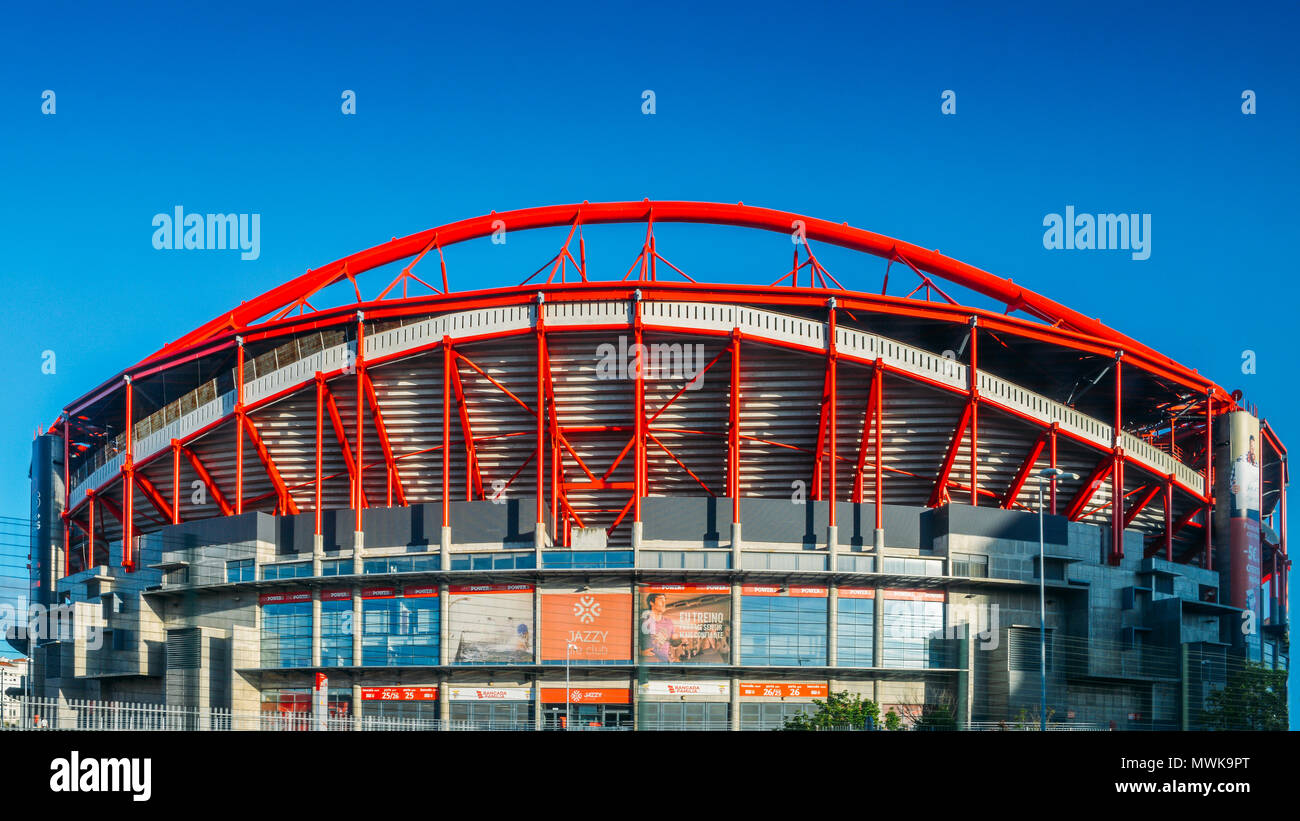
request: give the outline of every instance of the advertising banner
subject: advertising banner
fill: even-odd
[[[743,698],[769,697],[810,699],[815,698],[825,698],[827,694],[827,685],[824,681],[814,683],[740,683],[739,688],[739,695]]]
[[[742,595],[771,596],[785,596],[801,598],[828,598],[828,588],[823,586],[786,585],[742,585]]]
[[[543,662],[563,662],[567,659],[570,663],[611,662],[631,663],[632,657],[632,593],[626,588],[595,588],[580,592],[566,588],[541,590],[541,649]]]
[[[730,696],[730,683],[725,681],[691,682],[657,682],[651,681],[640,685],[639,690],[644,695],[699,696]]]
[[[1253,614],[1253,618],[1242,623],[1248,657],[1256,661],[1261,658],[1260,626],[1262,614],[1260,590],[1262,579],[1262,549],[1260,511],[1261,442],[1259,420],[1246,411],[1234,411],[1226,415],[1216,429],[1217,496],[1228,500],[1227,511],[1222,503],[1215,505],[1220,519],[1216,532],[1222,552],[1226,541],[1227,562],[1220,562],[1219,573],[1227,575],[1226,589],[1228,604]],[[1225,539],[1222,518],[1227,512]],[[1223,488],[1225,472],[1227,488]]]
[[[838,597],[842,599],[854,598],[855,599],[874,599],[875,594],[875,590],[871,588],[842,587],[838,587]]]
[[[436,701],[438,697],[438,686],[419,686],[417,687],[361,687],[361,697],[363,701]]]
[[[667,664],[730,664],[731,646],[731,598],[729,585],[685,584],[661,584],[639,586],[639,650],[641,662]]]
[[[259,605],[310,602],[312,597],[310,591],[296,591],[292,592],[279,592],[260,594],[259,599]]]
[[[452,585],[449,589],[448,618],[448,638],[454,663],[515,663],[528,664],[533,662],[533,586],[524,584],[503,585]]]
[[[532,690],[528,687],[482,687],[461,686],[448,688],[448,696],[450,701],[530,701],[532,697]]]
[[[631,688],[603,688],[581,687],[574,686],[568,689],[569,703],[573,704],[586,703],[619,704],[631,704]],[[547,703],[565,703],[566,688],[547,687],[542,689],[542,702]]]

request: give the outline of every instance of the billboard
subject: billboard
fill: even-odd
[[[655,664],[729,664],[731,659],[731,602],[730,585],[721,584],[663,584],[640,586],[638,592],[639,655],[641,662]]]
[[[448,637],[453,663],[463,664],[486,663],[533,663],[533,586],[525,584],[500,585],[451,585],[449,589],[448,618]]]
[[[625,588],[595,588],[575,592],[571,588],[541,590],[541,654],[543,662],[589,663],[611,662],[630,663],[632,659],[632,592]]]
[[[1227,471],[1227,488],[1223,487],[1222,468],[1218,475],[1216,496],[1227,497],[1226,538],[1227,561],[1218,563],[1221,575],[1226,572],[1228,604],[1252,615],[1242,625],[1248,657],[1254,660],[1261,659],[1261,644],[1258,630],[1261,620],[1262,545],[1260,511],[1261,438],[1259,420],[1246,411],[1229,412],[1220,422],[1216,438],[1217,450],[1215,463],[1231,465]],[[1216,536],[1223,540],[1223,504],[1216,505],[1219,518]]]

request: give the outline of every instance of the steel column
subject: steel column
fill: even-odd
[[[179,524],[181,520],[180,511],[180,500],[181,496],[180,485],[180,447],[178,439],[171,440],[172,460],[172,525]]]
[[[832,298],[829,310],[828,328],[829,332],[828,363],[829,387],[829,412],[828,416],[829,428],[828,436],[829,460],[827,471],[829,483],[829,501],[828,524],[831,528],[836,527],[836,503],[837,499],[836,488],[837,426],[837,367],[836,336],[836,321],[834,299]],[[833,552],[835,546],[831,544],[830,548]]]
[[[970,454],[971,506],[978,506],[978,416],[979,396],[977,375],[978,361],[978,317],[972,316],[970,320],[970,357],[968,369],[968,384],[972,409],[970,424]]]
[[[1208,570],[1213,570],[1212,532],[1213,496],[1212,476],[1213,468],[1213,438],[1212,434],[1213,422],[1213,389],[1209,388],[1206,395],[1205,466],[1204,476],[1205,480],[1205,490],[1203,495],[1212,500],[1205,507],[1203,567]]]
[[[355,511],[355,529],[359,534],[362,530],[362,510],[365,505],[363,448],[364,432],[364,407],[365,403],[363,383],[364,375],[364,314],[358,310],[357,315],[356,357],[355,369],[356,413],[356,491],[354,499]]]
[[[1172,477],[1167,477],[1164,486],[1163,502],[1164,524],[1163,540],[1165,557],[1167,561],[1173,562],[1172,503],[1173,484]]]
[[[882,359],[877,357],[873,373],[873,383],[879,381],[879,386],[875,391],[875,409],[874,413],[875,425],[875,530],[883,530],[883,508],[884,504],[883,485],[882,425],[883,409],[883,377],[885,372]]]
[[[125,380],[125,453],[123,469],[124,499],[123,535],[122,548],[122,566],[129,572],[134,572],[133,540],[134,536],[134,484],[132,480],[134,472],[133,455],[133,389],[131,377],[127,376]]]
[[[450,497],[450,401],[451,389],[450,378],[452,350],[450,337],[444,335],[442,345],[443,360],[442,379],[442,419],[441,423],[442,433],[442,466],[441,499],[442,528],[450,527],[449,511]]]
[[[731,361],[729,415],[728,480],[728,492],[732,499],[732,523],[740,523],[739,451],[740,445],[740,418],[739,411],[740,393],[739,389],[740,373],[740,349],[741,335],[738,328],[733,330],[731,341]]]
[[[243,447],[244,385],[244,368],[245,350],[242,338],[237,338],[236,377],[236,400],[234,425],[235,447],[235,491],[234,508],[236,516],[243,513],[243,470],[244,466]]]
[[[323,374],[317,370],[315,377],[315,418],[314,483],[314,536],[323,536],[322,512],[323,498],[323,427],[325,396],[325,383]]]

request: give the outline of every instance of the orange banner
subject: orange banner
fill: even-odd
[[[742,698],[747,697],[815,698],[826,698],[828,689],[826,683],[743,683],[739,684],[739,694]]]
[[[568,690],[570,704],[586,703],[631,704],[631,688],[603,688],[573,687]],[[542,702],[547,703],[565,703],[565,688],[542,688]]]
[[[594,590],[586,592],[550,592],[543,589],[541,601],[541,639],[542,661],[563,662],[566,658],[573,663],[604,661],[630,662],[633,658],[632,647],[632,594],[628,592]]]

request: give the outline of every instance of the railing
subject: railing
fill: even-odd
[[[826,350],[828,326],[821,322],[750,307],[675,301],[644,301],[641,308],[644,322],[655,325],[728,332],[738,328],[749,338],[773,340],[808,350]],[[536,324],[537,305],[516,305],[472,310],[414,321],[374,333],[366,338],[366,358],[391,356],[432,344],[446,336],[456,339],[530,329]],[[245,365],[245,401],[251,403],[301,384],[317,372],[345,368],[356,343],[344,341],[341,330],[303,337],[259,356]],[[217,396],[215,379],[137,423],[134,456],[138,462],[233,411],[234,392]],[[969,386],[967,366],[947,357],[863,331],[838,326],[835,345],[842,355],[868,361],[880,358],[886,365],[959,390]],[[1057,422],[1060,428],[1104,450],[1113,446],[1112,426],[988,373],[977,372],[977,386],[985,400],[1044,422]],[[546,323],[558,327],[630,324],[632,313],[630,301],[548,302],[544,307]],[[1122,431],[1119,443],[1132,458],[1162,476],[1171,474],[1186,487],[1201,488],[1203,474],[1140,438]],[[81,503],[86,489],[100,486],[122,467],[124,442],[119,437],[89,457],[74,473],[70,507]]]

